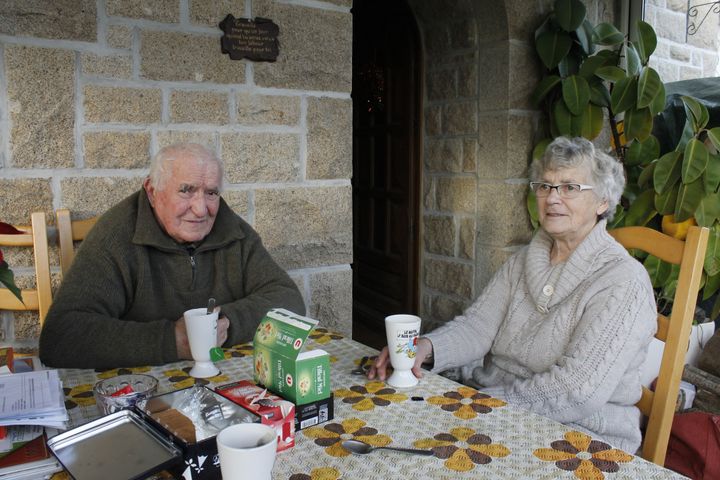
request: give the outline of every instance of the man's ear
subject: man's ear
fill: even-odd
[[[148,177],[144,180],[143,185],[143,187],[145,191],[149,201],[150,205],[154,207],[154,197],[155,189],[151,182],[150,178]]]

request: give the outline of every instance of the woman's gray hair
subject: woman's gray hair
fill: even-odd
[[[611,156],[599,150],[587,139],[580,137],[573,138],[563,137],[558,137],[547,146],[543,155],[533,161],[530,167],[530,175],[531,181],[542,181],[543,174],[547,171],[553,171],[568,168],[574,168],[587,165],[591,176],[590,181],[595,187],[593,191],[598,197],[607,201],[608,209],[598,217],[612,220],[624,190],[625,178],[623,167],[619,161]]]
[[[224,172],[224,167],[222,162],[218,156],[211,150],[202,145],[195,143],[186,143],[182,142],[166,146],[159,150],[152,160],[148,177],[152,186],[162,191],[171,172],[171,164],[178,159],[190,157],[194,158],[204,163],[210,162],[214,162],[219,166],[220,180],[220,190],[222,187]]]

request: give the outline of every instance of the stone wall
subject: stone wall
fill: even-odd
[[[645,5],[644,20],[654,27],[658,38],[657,48],[651,59],[650,65],[658,71],[663,82],[669,82],[707,77],[720,76],[720,15],[716,12],[710,12],[695,34],[686,36],[686,15],[688,7],[688,0],[646,0]],[[699,8],[693,21],[698,25],[708,10],[708,6]],[[691,6],[703,3],[708,3],[692,0]]]
[[[351,284],[352,238],[351,215],[351,0],[332,0],[315,2],[258,0],[6,0],[0,14],[0,221],[28,225],[30,211],[43,210],[52,220],[55,208],[68,207],[76,219],[98,215],[140,186],[152,156],[160,147],[181,140],[200,142],[215,150],[225,161],[227,175],[224,198],[258,230],[269,250],[298,284],[311,314],[325,326],[349,334],[351,330]],[[229,12],[236,17],[268,17],[280,26],[280,55],[275,63],[236,61],[221,53],[219,23]],[[3,343],[31,350],[37,345],[39,330],[36,315],[3,313],[0,329]],[[6,257],[22,285],[32,285],[32,258],[28,252],[9,250]],[[56,284],[60,281],[57,253],[53,248],[51,261]]]

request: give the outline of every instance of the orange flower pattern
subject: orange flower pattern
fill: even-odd
[[[339,480],[341,474],[337,469],[329,467],[324,467],[320,468],[316,468],[311,470],[310,474],[306,474],[302,473],[298,474],[294,474],[289,477],[289,480]]]
[[[632,456],[603,442],[594,440],[587,434],[576,431],[569,431],[564,436],[564,440],[553,441],[550,448],[537,448],[533,453],[536,457],[544,461],[553,461],[560,470],[572,471],[577,478],[583,480],[601,480],[605,478],[604,473],[611,473],[618,472],[620,468],[619,463],[625,463],[633,460]]]
[[[343,336],[337,333],[330,331],[325,328],[320,327],[315,329],[309,334],[309,338],[320,344],[326,344],[332,340],[339,340],[344,338]]]
[[[466,420],[473,419],[479,414],[485,414],[491,412],[493,408],[501,407],[508,404],[504,401],[491,397],[472,388],[463,386],[454,391],[445,392],[442,396],[434,396],[427,399],[428,403],[441,406],[442,410],[453,412],[454,416]]]
[[[339,423],[330,423],[323,426],[312,427],[301,432],[306,436],[314,440],[315,444],[325,448],[326,453],[334,457],[344,457],[351,454],[341,444],[343,440],[353,438],[367,443],[374,446],[387,446],[392,440],[389,436],[385,435],[379,434],[377,429],[366,426],[365,422],[357,418],[351,418]]]
[[[382,407],[388,406],[393,402],[401,402],[407,400],[407,395],[397,393],[394,389],[386,386],[384,382],[372,381],[364,385],[354,385],[347,389],[339,389],[334,392],[337,398],[343,398],[343,403],[352,404],[352,408],[359,411],[374,410],[375,406]]]
[[[507,447],[501,444],[492,443],[492,439],[487,435],[478,433],[472,429],[464,427],[450,429],[450,433],[440,433],[431,438],[419,440],[413,443],[418,448],[431,448],[437,458],[445,459],[444,465],[449,469],[456,471],[468,471],[474,469],[476,465],[488,464],[492,461],[493,457],[500,458],[508,456],[511,452]]]

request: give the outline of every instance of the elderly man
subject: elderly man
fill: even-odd
[[[59,367],[106,368],[161,364],[191,358],[183,316],[185,310],[204,306],[212,296],[222,310],[218,324],[218,345],[231,345],[251,340],[258,322],[269,309],[280,306],[304,315],[305,307],[296,285],[269,255],[256,232],[228,207],[220,195],[223,173],[221,161],[206,148],[195,144],[177,144],[162,148],[155,157],[142,189],[122,201],[104,214],[84,241],[52,304],[40,336],[40,358],[47,365]]]

